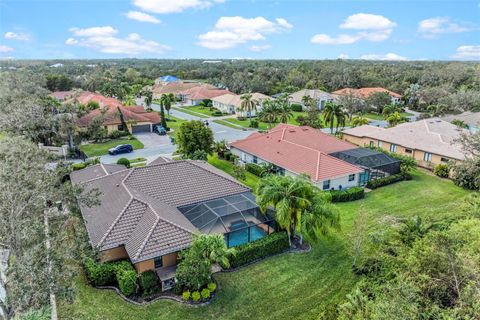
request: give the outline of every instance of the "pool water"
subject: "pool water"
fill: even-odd
[[[265,237],[267,234],[263,229],[257,226],[251,226],[250,228],[246,228],[246,224],[242,223],[242,229],[236,230],[229,233],[227,239],[227,234],[225,237],[228,242],[227,245],[230,247],[238,246],[248,242],[248,232],[250,229],[250,241],[252,241]],[[241,226],[238,224],[232,225],[231,228],[236,229]]]

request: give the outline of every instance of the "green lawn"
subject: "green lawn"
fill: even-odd
[[[188,106],[186,107],[181,107],[188,109],[188,110],[203,114],[209,117],[217,117],[220,115],[214,115],[215,110],[213,111],[212,111],[208,108],[203,107],[199,106]],[[226,115],[228,114],[223,114]]]
[[[182,112],[195,116],[202,118],[209,118],[210,116],[205,114],[196,112],[190,109],[190,107],[175,107],[172,109]]]
[[[108,149],[109,149],[121,144],[130,144],[133,146],[134,150],[139,149],[143,149],[144,145],[139,141],[134,138],[132,139],[118,139],[110,140],[106,142],[102,143],[94,143],[82,145],[80,146],[80,150],[84,152],[88,157],[93,157],[100,156],[108,154]]]
[[[181,119],[170,115],[167,119],[167,126],[175,132],[179,128],[182,123],[187,122],[187,120]],[[173,120],[175,121],[170,121]]]
[[[366,118],[373,120],[385,120],[384,116],[380,114],[372,113],[367,113],[363,116]],[[402,112],[401,115],[403,117],[408,117],[413,115],[411,114],[406,112]]]
[[[350,268],[352,258],[348,255],[346,236],[352,228],[352,222],[359,209],[363,208],[366,212],[370,227],[381,231],[388,217],[408,217],[419,215],[425,218],[438,219],[459,214],[461,200],[469,193],[453,185],[451,181],[441,179],[421,172],[416,172],[413,180],[398,183],[375,190],[367,194],[365,199],[337,205],[341,212],[341,231],[314,244],[311,252],[302,254],[282,254],[232,273],[223,273],[215,275],[221,290],[211,305],[197,308],[187,306],[169,301],[159,301],[147,306],[135,306],[125,302],[113,292],[94,289],[79,281],[78,294],[73,304],[62,304],[59,309],[61,319],[227,319],[329,319],[338,304],[342,303],[359,278],[353,275]],[[210,158],[211,163],[219,167],[227,166],[220,160]]]
[[[229,174],[232,175],[233,171],[233,165],[231,162],[221,159],[220,159],[216,156],[209,156],[208,158],[208,162],[212,165],[221,170],[224,171]],[[243,183],[253,189],[256,185],[258,181],[259,178],[255,175],[249,172],[246,172],[246,176],[245,180],[239,180]]]
[[[243,127],[239,127],[231,122],[227,121],[229,119],[216,119],[218,120],[213,120],[213,122],[226,126],[231,128],[236,129],[242,130]]]

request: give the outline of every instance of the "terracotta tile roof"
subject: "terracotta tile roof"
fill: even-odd
[[[387,92],[391,97],[396,98],[401,98],[401,95],[399,94],[384,88],[378,87],[367,87],[365,88],[356,89],[352,88],[346,88],[342,89],[332,92],[332,94],[341,95],[345,95],[352,94],[360,98],[365,99],[367,98],[374,93],[383,92]]]
[[[212,88],[214,89],[204,86],[198,86],[185,90],[180,92],[180,93],[186,96],[187,99],[196,100],[198,100],[211,99],[222,95],[232,93],[228,90],[227,90],[216,88]]]
[[[456,140],[460,137],[461,133],[468,133],[469,130],[461,129],[456,126],[438,118],[433,118],[400,124],[391,128],[382,128],[366,125],[344,130],[344,135],[350,135],[358,137],[367,137],[403,146],[412,149],[420,150],[455,159],[463,160],[465,156],[461,146]]]
[[[171,82],[173,83],[161,84],[155,85],[152,91],[155,94],[166,94],[170,93],[177,94],[183,91],[200,85],[201,84],[197,83]]]
[[[228,93],[213,98],[210,100],[226,105],[231,105],[236,107],[237,108],[240,106],[241,102],[241,96],[243,95],[237,95],[232,93]],[[267,99],[272,99],[272,98],[264,94],[256,92],[252,94],[252,99],[254,100],[261,101]]]
[[[254,133],[245,139],[236,141],[230,144],[230,146],[251,154],[297,174],[307,173],[313,181],[321,181],[364,171],[360,168],[328,155],[329,153],[351,149],[356,147],[355,145],[335,138],[318,130],[308,127],[300,127],[291,125],[281,124],[265,134]]]
[[[199,232],[192,224],[176,207],[183,205],[192,204],[225,196],[251,191],[250,189],[205,163],[200,161],[170,161],[141,168],[123,169],[115,167],[108,169],[100,165],[73,172],[71,176],[73,184],[80,184],[87,190],[98,189],[101,193],[99,206],[88,207],[80,204],[81,210],[92,246],[105,250],[124,245],[130,259],[134,263],[184,249],[190,244],[193,233]]]

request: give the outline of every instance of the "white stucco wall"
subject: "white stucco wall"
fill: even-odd
[[[353,181],[349,181],[349,175],[337,177],[330,179],[330,189],[339,190],[341,185],[342,190],[357,186],[359,185],[359,175],[357,172]],[[236,148],[232,147],[230,150],[234,155],[238,156],[240,162],[244,164],[249,163],[253,163],[254,156],[248,153],[243,152]],[[285,175],[294,177],[298,176],[298,174],[285,169]],[[311,182],[320,189],[323,190],[323,179],[322,181],[315,182]],[[259,165],[262,163],[267,163],[269,162],[257,157],[257,164]]]

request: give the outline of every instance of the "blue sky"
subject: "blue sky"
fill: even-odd
[[[60,0],[53,1],[31,0],[0,0],[0,58],[30,59],[75,58],[202,58],[209,59],[222,58],[285,59],[334,59],[338,58],[400,60],[432,59],[437,60],[480,60],[480,0],[458,1],[428,1],[424,0],[394,1],[359,0],[355,1],[213,0]]]

